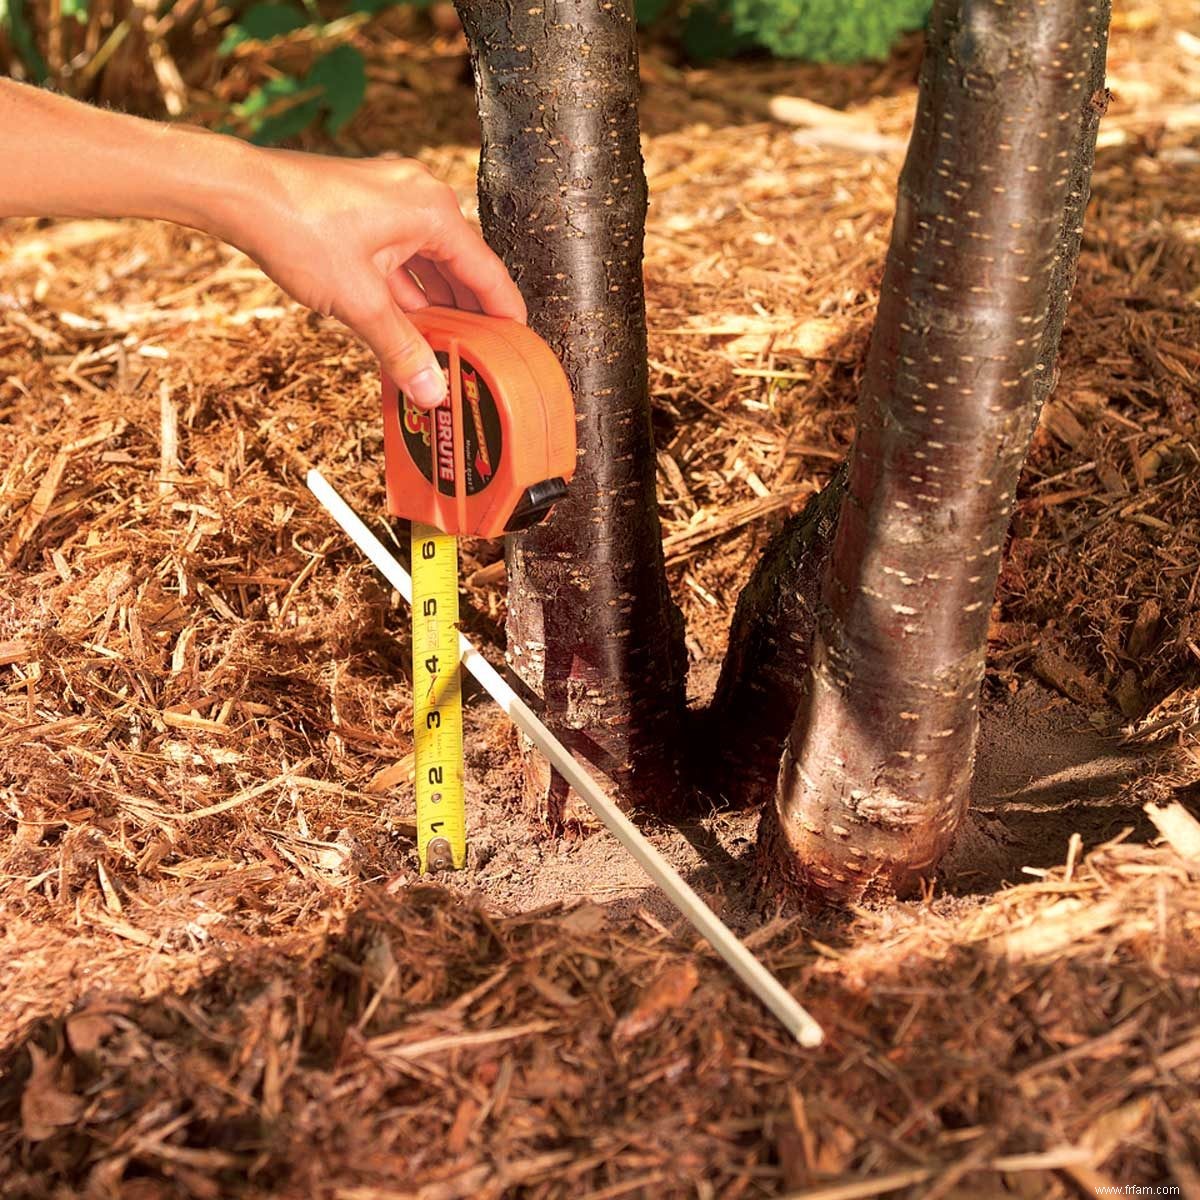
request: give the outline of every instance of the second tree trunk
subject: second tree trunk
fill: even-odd
[[[765,815],[762,841],[769,867],[803,890],[839,897],[906,890],[931,871],[958,829],[967,803],[991,603],[1016,485],[1041,400],[1048,389],[1075,265],[1101,103],[1108,6],[1095,0],[937,0],[931,20],[914,131],[900,183],[895,222],[860,402],[857,435],[818,610],[808,669],[782,763],[777,802]]]

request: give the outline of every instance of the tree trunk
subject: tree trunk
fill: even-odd
[[[574,389],[580,462],[568,496],[545,524],[510,539],[508,553],[509,608],[507,629],[510,664],[539,698],[555,731],[631,796],[661,811],[679,802],[678,752],[685,700],[683,624],[667,588],[655,491],[642,268],[647,193],[639,141],[637,40],[632,0],[543,0],[535,5],[456,0],[471,49],[482,129],[479,193],[484,234],[511,270],[528,303],[531,325],[558,354]],[[537,773],[541,760],[526,759],[538,801],[551,801],[551,782]]]
[[[777,802],[765,812],[760,845],[770,868],[793,888],[839,898],[909,889],[933,868],[952,840],[965,811],[975,743],[989,613],[1018,478],[1040,404],[1052,385],[1053,365],[1074,275],[1100,112],[1109,3],[1102,0],[937,0],[931,20],[914,130],[900,184],[896,217],[859,406],[858,427],[798,708],[780,768]]]

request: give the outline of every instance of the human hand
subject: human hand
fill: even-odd
[[[362,338],[378,356],[383,369],[419,408],[435,408],[446,396],[445,376],[430,347],[404,314],[433,304],[461,308],[526,321],[525,303],[503,264],[463,216],[451,188],[435,179],[421,163],[406,159],[339,159],[290,151],[258,150],[262,174],[259,204],[236,215],[226,238],[250,255],[275,282],[297,300],[323,314],[336,316]]]

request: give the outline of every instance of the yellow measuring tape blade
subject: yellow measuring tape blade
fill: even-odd
[[[465,866],[465,812],[463,782],[463,752],[459,641],[458,558],[457,539],[431,526],[414,522],[412,526],[414,756],[418,843],[421,872]]]

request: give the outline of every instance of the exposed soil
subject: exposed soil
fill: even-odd
[[[973,821],[929,898],[841,914],[776,912],[752,870],[755,814],[718,811],[646,831],[823,1023],[827,1046],[801,1052],[727,973],[607,836],[578,826],[553,840],[522,809],[515,733],[478,695],[469,704],[470,869],[430,885],[414,874],[406,614],[302,488],[303,469],[315,462],[363,515],[383,511],[374,364],[338,326],[298,310],[236,253],[195,234],[130,222],[10,223],[0,228],[0,1012],[0,1195],[18,1197],[328,1197],[349,1200],[478,1197],[1068,1197],[1114,1185],[1171,1183],[1199,1198],[1200,870],[1185,820],[1197,787],[1200,696],[1200,43],[1190,2],[1118,6],[1093,205],[1058,380],[1027,466],[993,622]],[[653,46],[644,61],[646,156],[652,199],[646,264],[661,505],[673,591],[687,618],[695,703],[711,689],[738,589],[771,530],[825,480],[845,451],[914,94],[915,41],[886,64],[845,70],[756,63],[684,71]],[[473,207],[474,125],[461,45],[373,41],[374,84],[343,149],[417,151]],[[505,603],[496,543],[463,547],[467,630],[496,654]],[[852,110],[854,123],[787,124],[769,102],[781,94]],[[1182,824],[1161,842],[1145,801],[1175,802]]]
[[[1126,745],[1112,732],[1098,732],[1087,711],[1033,681],[1009,700],[995,700],[984,712],[973,799],[973,826],[963,834],[943,872],[945,889],[952,894],[982,895],[1022,880],[1022,868],[1048,868],[1061,864],[1070,835],[1077,833],[1086,849],[1131,830],[1142,841],[1155,833],[1141,807],[1162,755]],[[501,715],[484,705],[471,715],[468,762],[472,775],[468,793],[471,838],[469,870],[442,880],[457,891],[480,894],[503,912],[523,912],[557,902],[597,901],[608,906],[613,917],[646,913],[671,925],[679,916],[615,840],[599,834],[583,808],[564,838],[531,829],[523,818],[515,739]],[[761,889],[752,852],[757,831],[757,812],[717,811],[673,824],[649,823],[644,827],[656,846],[740,933],[759,925],[770,889]]]

